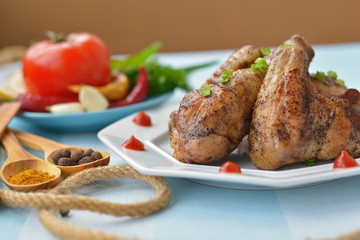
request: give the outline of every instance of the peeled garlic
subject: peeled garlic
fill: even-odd
[[[57,114],[76,113],[85,111],[83,105],[79,102],[67,102],[69,103],[64,103],[56,104],[49,106],[46,108],[49,112]]]
[[[80,90],[79,95],[79,100],[83,107],[84,107],[85,111],[99,111],[104,110],[108,108],[109,104],[108,100],[103,96],[97,88],[87,85],[83,85]]]

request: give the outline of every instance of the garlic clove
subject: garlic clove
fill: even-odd
[[[104,110],[108,108],[109,104],[108,100],[105,98],[97,88],[87,85],[83,85],[80,90],[79,95],[79,100],[83,107],[84,107],[85,111],[90,111],[88,112],[95,111],[99,111]]]
[[[56,104],[49,106],[46,109],[50,112],[56,114],[76,113],[77,113],[86,111],[85,110],[83,106],[80,102],[67,102],[69,103],[64,103]]]

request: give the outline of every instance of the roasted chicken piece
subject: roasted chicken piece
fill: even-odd
[[[343,94],[346,92],[347,88],[346,86],[338,86],[336,83],[336,79],[331,78],[327,76],[325,76],[324,79],[320,80],[317,79],[313,77],[311,79],[313,84],[320,94],[324,96],[339,95]]]
[[[170,128],[170,137],[171,145],[174,149],[174,157],[183,162],[204,164],[216,161],[224,157],[233,151],[239,144],[242,139],[248,132],[251,119],[252,109],[265,74],[264,71],[256,73],[252,72],[249,67],[257,58],[262,56],[260,49],[253,46],[245,46],[237,51],[207,80],[207,84],[211,87],[211,95],[206,97],[202,96],[202,90],[198,89],[188,94],[182,99],[179,109],[171,114],[169,126]],[[221,74],[227,70],[234,70],[229,83],[221,84]]]
[[[360,157],[360,92],[354,89],[347,90],[343,95],[326,97],[322,96],[315,88],[311,81],[308,68],[311,57],[311,47],[307,45],[303,38],[297,35],[291,38],[283,47],[279,47],[274,53],[268,70],[258,96],[254,109],[249,137],[249,154],[252,161],[258,168],[268,170],[275,170],[287,164],[299,162],[314,158],[321,160],[329,160],[338,156],[341,150],[345,150],[354,157]]]

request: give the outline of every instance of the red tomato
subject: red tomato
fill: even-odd
[[[131,136],[130,139],[126,140],[122,145],[124,147],[131,150],[142,151],[144,151],[145,150],[144,145],[141,141],[137,139],[133,136]]]
[[[142,110],[141,113],[140,111],[136,117],[135,115],[135,117],[132,121],[137,124],[141,126],[150,126],[152,125],[150,117],[144,112]]]
[[[355,159],[350,156],[344,149],[343,151],[341,151],[340,155],[335,159],[334,163],[333,168],[347,168],[356,167],[360,165],[355,161]]]
[[[223,163],[220,168],[219,172],[222,173],[241,173],[241,169],[239,165],[231,161],[227,161]]]
[[[26,52],[23,58],[23,73],[27,89],[32,94],[46,96],[60,96],[65,97],[76,96],[77,94],[72,92],[68,89],[69,85],[76,84],[85,84],[95,86],[105,85],[111,81],[110,58],[110,53],[103,41],[93,34],[87,33],[74,33],[67,36],[67,38],[62,42],[57,43],[52,40],[47,40],[39,42],[31,46]]]

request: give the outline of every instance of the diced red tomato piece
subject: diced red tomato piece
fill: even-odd
[[[130,139],[126,140],[122,145],[124,147],[131,150],[139,151],[143,151],[145,150],[144,145],[142,142],[133,136],[131,136]]]
[[[152,125],[151,120],[151,119],[145,112],[141,111],[135,116],[135,117],[132,121],[136,124],[142,126],[150,126]]]
[[[356,167],[360,165],[355,161],[355,159],[350,156],[344,149],[343,151],[341,151],[340,155],[335,159],[333,167],[334,169],[337,168],[347,168]]]
[[[223,163],[220,168],[219,172],[222,173],[238,173],[238,174],[242,173],[241,170],[240,166],[237,164],[231,161],[227,161]]]

